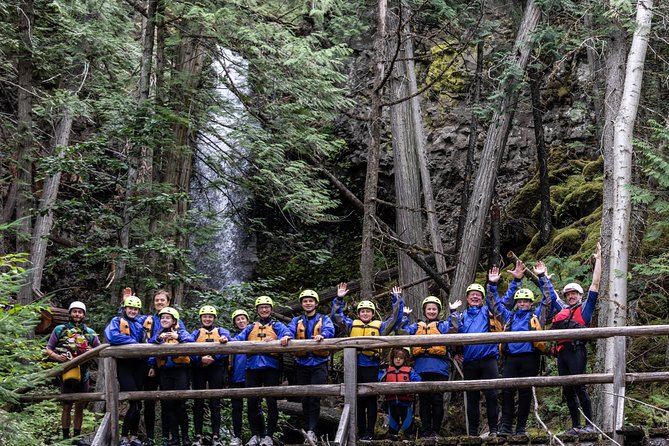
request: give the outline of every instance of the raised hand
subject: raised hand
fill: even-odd
[[[538,276],[547,274],[547,269],[543,261],[537,261],[533,268],[534,273]]]
[[[340,299],[347,295],[349,291],[348,286],[346,282],[343,282],[337,285],[337,295]]]
[[[406,306],[405,306],[403,310],[403,313],[407,315],[411,314],[413,310],[410,307]]]
[[[499,280],[501,276],[498,267],[493,267],[489,270],[488,275],[488,281],[492,283],[497,283]]]
[[[451,303],[449,303],[449,306],[450,310],[455,310],[459,308],[462,304],[462,300],[459,299]]]
[[[511,274],[514,278],[515,279],[522,279],[524,275],[525,267],[524,263],[520,260],[519,259],[515,265],[514,269],[506,271]]]

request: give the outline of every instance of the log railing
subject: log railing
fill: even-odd
[[[277,342],[231,342],[227,344],[191,343],[163,345],[145,344],[118,346],[103,345],[49,372],[51,377],[87,359],[103,357],[104,392],[61,395],[25,395],[20,399],[27,402],[48,399],[63,401],[83,400],[88,401],[105,401],[107,413],[94,440],[93,446],[118,444],[119,401],[153,399],[186,399],[246,397],[259,395],[281,397],[312,396],[343,396],[347,425],[338,427],[336,444],[355,444],[356,396],[404,393],[417,393],[531,387],[544,387],[574,384],[591,384],[614,383],[614,395],[624,395],[625,383],[669,381],[669,372],[637,373],[626,373],[624,362],[616,373],[600,373],[583,375],[517,378],[486,380],[403,383],[356,383],[357,350],[362,349],[440,345],[453,346],[469,344],[487,344],[530,341],[587,340],[615,337],[669,336],[669,325],[591,328],[575,330],[557,330],[518,332],[405,336],[381,336],[326,339],[321,342],[310,340],[291,340],[286,347]],[[340,384],[200,390],[119,392],[117,379],[107,379],[116,376],[116,359],[172,355],[201,355],[251,353],[256,354],[333,350],[344,350],[344,382]]]

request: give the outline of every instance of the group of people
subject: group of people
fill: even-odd
[[[318,313],[319,296],[314,290],[303,290],[299,296],[302,312],[286,325],[272,317],[274,303],[269,296],[260,296],[255,300],[256,320],[252,323],[246,310],[238,309],[231,314],[234,327],[231,332],[217,324],[218,310],[209,304],[199,308],[200,327],[192,332],[187,331],[167,292],[161,289],[153,298],[154,314],[142,315],[142,300],[133,295],[125,297],[119,314],[110,321],[104,332],[106,340],[114,346],[143,343],[168,344],[199,342],[277,341],[285,347],[292,339],[311,339],[317,341],[334,337],[336,332],[350,336],[382,336],[392,333],[416,335],[543,330],[552,315],[552,328],[567,329],[587,327],[590,323],[597,299],[601,268],[601,254],[598,246],[592,282],[586,298],[580,285],[573,283],[566,285],[558,297],[542,261],[535,264],[532,271],[539,277],[540,299],[529,289],[521,286],[526,267],[520,261],[509,272],[513,278],[505,295],[500,297],[496,288],[502,274],[498,268],[489,269],[486,286],[475,283],[466,288],[466,308],[459,312],[460,300],[450,305],[450,315],[442,319],[442,301],[434,295],[422,300],[423,320],[410,324],[412,309],[405,307],[400,287],[393,288],[390,316],[382,320],[373,301],[364,300],[357,303],[354,320],[345,315],[345,296],[350,292],[346,283],[339,284],[330,315]],[[531,377],[539,374],[541,354],[548,351],[542,342],[514,342],[505,344],[472,344],[453,349],[440,345],[391,349],[384,368],[381,349],[361,349],[357,356],[357,379],[359,383],[378,382],[444,381],[448,379],[451,362],[461,366],[464,380],[483,380],[499,378],[498,359],[503,358],[503,378]],[[278,386],[280,382],[280,362],[277,354],[250,354],[190,356],[163,356],[118,360],[118,379],[121,391],[163,390],[209,389]],[[502,390],[501,417],[498,411],[498,394],[496,390],[484,390],[489,435],[525,434],[530,409],[531,389],[506,389]],[[196,446],[204,444],[205,399],[196,399],[193,406],[194,440],[189,438],[189,417],[184,400],[161,400],[163,444]],[[275,397],[266,397],[267,421],[258,395],[247,398],[247,413],[251,436],[246,445],[273,446],[279,414]],[[146,437],[143,442],[138,438],[142,401],[131,401],[122,423],[120,446],[153,446],[155,430],[155,401],[148,400],[143,402]],[[59,353],[59,347],[75,331],[86,339],[88,349],[100,344],[97,335],[84,324],[86,306],[76,301],[70,307],[70,322],[54,330],[47,346],[47,353],[51,359],[65,363],[69,358]],[[414,394],[408,393],[385,396],[389,438],[414,434]],[[295,385],[327,384],[330,351],[295,352]],[[584,384],[563,387],[572,422],[568,434],[592,431],[592,407]],[[443,392],[419,393],[420,436],[426,439],[437,436],[444,422]],[[556,353],[559,375],[585,374],[586,350],[582,341],[561,340],[551,351]],[[357,401],[358,440],[362,442],[374,439],[378,405],[376,396],[362,396]],[[305,443],[317,443],[317,422],[320,417],[320,396],[302,398]],[[468,435],[480,436],[480,391],[467,391],[465,401]],[[232,446],[242,446],[243,399],[232,398],[233,439],[225,439]],[[220,398],[208,400],[211,423],[211,445],[221,445]],[[88,372],[85,365],[80,367],[81,375],[75,385],[63,383],[63,392],[84,392],[88,390]],[[74,436],[80,435],[83,403],[75,403]],[[71,404],[63,409],[63,436],[69,438]],[[585,415],[586,423],[582,425],[579,406]]]

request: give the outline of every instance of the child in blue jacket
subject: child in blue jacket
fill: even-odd
[[[230,376],[230,388],[241,388],[245,387],[247,354],[239,353],[230,356],[229,360]],[[234,437],[230,441],[229,446],[242,446],[243,407],[244,403],[244,398],[231,398],[233,433]],[[249,315],[244,309],[238,309],[233,312],[231,316],[234,326],[233,330],[235,336],[243,331],[249,324]]]
[[[210,389],[222,389],[225,383],[228,361],[228,355],[224,354],[217,355],[191,356],[192,378],[192,384],[193,390]],[[201,327],[191,333],[194,342],[226,343],[230,338],[230,333],[227,329],[214,326],[218,313],[216,308],[210,305],[204,305],[199,311]],[[222,446],[220,439],[221,413],[220,398],[210,398],[209,403],[210,417],[212,428],[212,446]],[[204,399],[195,399],[193,407],[195,439],[192,446],[200,446],[204,445],[202,436],[204,420]]]
[[[112,319],[104,330],[104,335],[110,345],[127,345],[143,343],[145,339],[145,333],[142,323],[144,319],[140,314],[142,303],[137,296],[129,296],[123,302],[120,314]],[[117,359],[117,373],[120,391],[138,391],[142,389],[146,368],[145,360],[141,358]],[[131,400],[127,411],[124,417],[121,432],[121,446],[141,446],[142,442],[137,437],[139,427],[141,407],[141,401]]]
[[[187,390],[189,386],[189,375],[188,364],[190,364],[190,356],[170,356],[149,357],[149,376],[155,376],[156,370],[160,369],[159,378],[160,390]],[[166,446],[175,446],[179,444],[179,428],[184,444],[190,444],[188,433],[188,415],[184,399],[179,400],[161,400],[161,410],[164,421],[163,425],[168,427],[170,438],[166,441]],[[175,344],[187,342],[193,342],[192,336],[183,328],[179,324],[180,316],[178,311],[171,307],[165,307],[159,312],[160,320],[160,329],[148,342],[163,345]]]

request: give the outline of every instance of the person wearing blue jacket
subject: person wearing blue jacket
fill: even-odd
[[[392,287],[392,313],[385,321],[373,320],[377,308],[372,301],[364,300],[360,301],[356,307],[358,319],[352,320],[343,314],[344,298],[349,292],[347,284],[342,282],[338,285],[337,296],[332,305],[333,321],[349,336],[387,336],[394,330],[398,329],[401,322],[404,306],[401,287]],[[357,397],[357,422],[359,439],[362,443],[372,441],[378,412],[376,395],[367,397]],[[381,349],[361,350],[357,357],[357,382],[361,383],[378,381]]]
[[[490,312],[486,303],[486,290],[482,285],[474,283],[466,288],[466,297],[468,308],[461,313],[452,315],[451,323],[456,325],[458,333],[481,333],[501,331],[503,324],[501,317]],[[463,374],[465,380],[497,379],[499,374],[497,364],[499,353],[498,344],[475,344],[463,346],[463,354],[457,354],[455,360],[463,364]],[[479,411],[480,391],[466,391],[466,412],[468,423],[468,435],[473,436],[479,436],[480,410]],[[498,429],[498,399],[496,390],[490,389],[484,391],[486,402],[487,416],[490,435],[496,437]],[[513,295],[522,281],[524,265],[519,261],[510,272],[514,278],[507,291],[506,296]]]
[[[449,374],[449,360],[447,348],[443,344],[434,346],[419,346],[412,349],[414,360],[414,369],[419,374],[422,381],[447,381]],[[439,318],[442,308],[442,301],[437,296],[429,296],[422,300],[422,307],[425,320],[409,325],[408,315],[413,311],[405,306],[401,333],[412,335],[434,335],[450,333],[450,320],[440,320]],[[437,438],[442,425],[444,416],[443,392],[419,393],[419,414],[421,421],[421,428],[420,437],[425,438]],[[449,307],[452,311],[462,304],[459,300]]]
[[[292,319],[288,326],[289,331],[294,339],[312,339],[319,342],[325,339],[334,338],[334,326],[329,316],[318,313],[319,296],[314,290],[306,289],[300,293],[299,298],[303,314]],[[328,377],[328,363],[331,352],[325,351],[317,352],[295,352],[295,383],[299,385],[326,384]],[[312,397],[308,396],[302,398],[303,414],[307,439],[315,443],[318,441],[316,430],[320,414],[320,397]]]
[[[258,317],[257,321],[249,325],[240,333],[233,337],[232,341],[261,341],[268,342],[278,340],[284,346],[292,336],[287,327],[281,322],[272,319],[273,301],[269,296],[261,296],[256,299],[255,304]],[[266,397],[268,414],[266,427],[264,420],[261,404],[261,396],[248,398],[248,417],[252,435],[247,446],[273,446],[273,436],[276,431],[278,420],[278,409],[276,397]],[[278,386],[280,375],[278,354],[248,354],[246,366],[246,387]]]
[[[413,393],[404,393],[402,394],[390,394],[385,396],[385,401],[387,405],[388,417],[388,439],[393,440],[399,440],[398,435],[401,430],[405,439],[409,439],[414,429],[413,405],[415,396]],[[400,383],[405,382],[421,382],[421,376],[410,366],[409,362],[410,356],[407,349],[397,347],[390,350],[388,367],[380,370],[377,381],[384,382]]]
[[[189,373],[188,366],[191,357],[170,355],[166,356],[150,357],[148,363],[150,367],[149,376],[156,376],[156,370],[160,370],[159,381],[161,390],[187,390],[189,386]],[[189,445],[188,426],[189,422],[185,399],[179,400],[161,400],[161,411],[163,419],[163,425],[168,427],[170,438],[166,441],[166,446],[174,446],[179,445],[179,430],[181,430],[183,444]],[[193,342],[192,335],[179,325],[180,316],[178,311],[171,307],[165,307],[159,312],[160,320],[160,329],[148,342],[161,345],[169,345],[189,342]]]
[[[530,289],[522,288],[514,293],[515,309],[511,312],[499,297],[497,291],[497,284],[500,278],[499,268],[492,268],[489,277],[488,291],[490,296],[488,303],[490,311],[501,316],[504,323],[504,331],[517,332],[521,331],[542,330],[545,325],[551,305],[547,294],[540,302],[536,309],[532,309],[534,294]],[[513,378],[537,376],[540,370],[541,353],[545,350],[545,342],[517,342],[500,345],[504,360],[503,373],[503,378]],[[502,391],[502,412],[499,428],[499,436],[507,436],[512,434],[513,421],[515,409],[515,399],[516,389],[507,388]],[[526,435],[526,426],[530,410],[531,396],[531,388],[520,388],[518,394],[517,421],[515,435]]]
[[[159,313],[162,309],[171,305],[172,298],[170,292],[164,289],[158,289],[153,296],[153,309],[154,313],[147,316],[143,316],[143,325],[147,334],[147,340],[155,336],[160,329],[160,318]],[[156,400],[144,400],[144,420],[147,436],[144,446],[154,446],[154,441],[156,414],[155,408],[156,404]],[[159,387],[159,369],[155,369],[155,374],[150,377],[146,377],[144,383],[144,390],[149,391],[156,391]],[[161,432],[166,433],[169,431],[169,427],[163,424]],[[182,320],[179,320],[179,327],[186,330]]]
[[[120,314],[112,319],[104,330],[104,335],[110,345],[129,345],[143,343],[145,339],[145,333],[140,316],[142,301],[137,297],[131,295],[124,300]],[[120,391],[141,391],[146,371],[145,360],[141,358],[117,359],[117,373]],[[142,442],[137,437],[140,422],[141,402],[137,400],[131,400],[127,411],[123,419],[120,446],[142,446]]]
[[[569,283],[563,288],[562,293],[563,301],[558,297],[553,287],[544,264],[538,265],[534,272],[539,275],[540,289],[551,296],[553,307],[558,307],[559,311],[552,320],[552,329],[576,329],[589,327],[591,322],[598,298],[598,293],[601,277],[601,247],[598,242],[594,257],[595,261],[593,269],[592,283],[589,288],[587,298],[583,301],[584,294],[583,289],[578,283]],[[570,414],[573,427],[564,434],[577,435],[581,432],[590,433],[596,430],[588,420],[593,420],[592,404],[584,384],[563,386],[563,392]],[[556,345],[558,372],[560,376],[586,374],[587,356],[586,342],[577,340],[559,340]],[[581,428],[581,417],[579,406],[583,409],[583,413],[586,418],[585,426]]]
[[[210,389],[222,389],[225,383],[228,361],[228,354],[217,354],[219,355],[191,356],[192,378],[192,384],[193,390]],[[201,327],[191,333],[191,337],[197,342],[225,343],[231,338],[228,329],[214,326],[218,314],[216,308],[210,305],[205,305],[199,309],[199,316],[201,323]],[[211,446],[222,446],[220,439],[221,415],[221,408],[220,398],[210,398],[209,403],[210,417],[212,428]],[[195,399],[193,406],[195,439],[192,446],[204,446],[203,429],[205,409],[204,399]]]
[[[230,356],[229,360],[230,376],[229,384],[230,388],[241,388],[245,387],[246,375],[246,354],[239,353]],[[229,446],[242,446],[243,408],[244,402],[244,398],[231,398],[231,406],[233,430],[234,437],[229,441]],[[230,315],[234,326],[234,336],[243,331],[249,323],[249,315],[244,309],[237,309]]]

